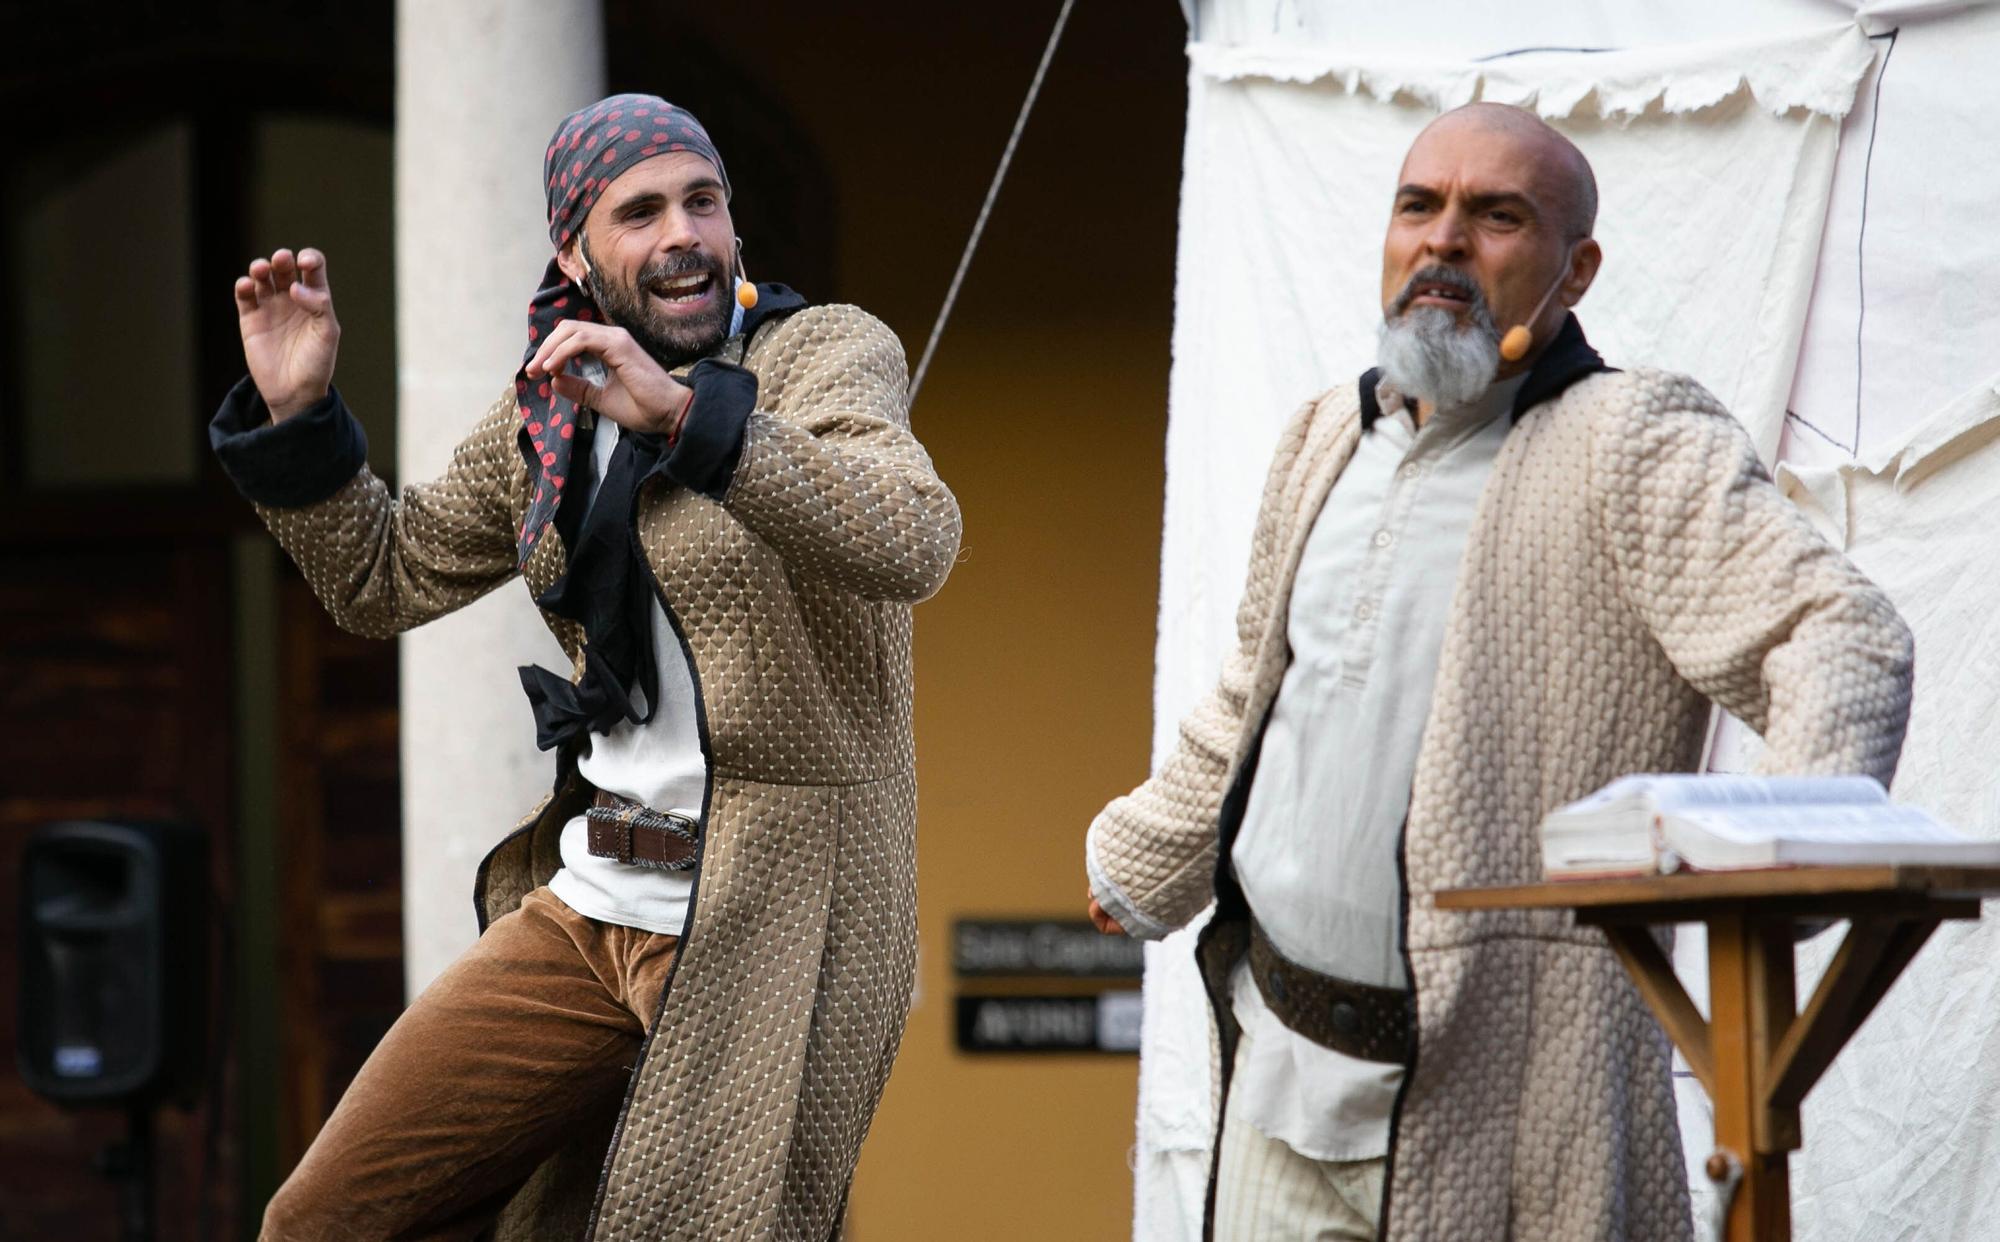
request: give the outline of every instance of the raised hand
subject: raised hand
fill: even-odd
[[[677,436],[693,394],[691,389],[676,380],[622,328],[595,322],[564,320],[553,329],[524,368],[530,380],[547,376],[555,392],[581,406],[588,406],[626,429]],[[597,356],[609,371],[602,384],[594,384],[563,372],[570,361],[585,352]]]
[[[248,371],[277,423],[286,420],[327,395],[335,365],[340,329],[334,314],[324,254],[308,247],[295,255],[287,248],[251,262],[246,276],[236,279],[234,293]]]

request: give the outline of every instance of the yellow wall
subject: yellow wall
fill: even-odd
[[[1174,233],[1184,106],[1183,24],[1173,6],[1078,6],[912,419],[965,511],[964,557],[942,593],[917,611],[920,952],[918,1001],[850,1199],[856,1242],[1089,1238],[1110,1241],[1130,1236],[1137,1058],[1111,1055],[964,1055],[954,1049],[951,922],[962,917],[1082,916],[1085,899],[1082,834],[1097,808],[1144,776],[1149,748]],[[914,366],[1055,11],[1052,3],[877,26],[860,39],[873,71],[837,54],[769,61],[769,81],[797,97],[839,182],[839,294],[877,311],[902,334]]]
[[[963,1055],[954,1050],[951,922],[964,917],[1082,917],[1086,898],[1082,836],[1096,810],[1145,776],[1149,745],[1176,207],[1185,106],[1184,22],[1171,3],[1145,5],[1078,5],[912,419],[965,512],[964,555],[943,592],[916,612],[920,931],[919,992],[899,1061],[864,1152],[850,1207],[855,1242],[1130,1237],[1137,1058],[1127,1055]],[[799,121],[835,180],[837,298],[868,307],[899,332],[915,366],[1058,6],[804,6],[749,0],[726,22],[688,14],[723,53],[749,70]],[[664,60],[657,80],[612,85],[675,95],[675,74]]]
[[[1032,333],[983,335],[918,406],[919,429],[966,512],[965,552],[944,592],[917,613],[921,981],[902,1055],[864,1155],[851,1205],[857,1242],[926,1238],[997,1239],[1129,1236],[1135,1057],[1080,1054],[966,1055],[954,1050],[950,925],[961,916],[1082,916],[1082,831],[1100,805],[1144,774],[1148,738],[1160,502],[1165,360],[1152,334],[1111,333],[1092,349],[1043,353],[1031,392],[1022,382],[1020,362],[1041,344]]]

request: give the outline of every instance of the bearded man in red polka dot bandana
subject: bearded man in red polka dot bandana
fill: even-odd
[[[553,255],[528,304],[522,365],[434,481],[392,491],[367,468],[365,437],[332,383],[338,336],[326,256],[310,248],[255,260],[234,288],[249,370],[210,427],[218,458],[344,628],[384,638],[444,614],[520,576],[573,662],[569,674],[521,668],[539,745],[553,753],[553,791],[483,862],[478,877],[482,938],[413,1002],[368,1061],[263,1219],[266,1239],[378,1238],[823,1239],[837,1236],[853,1166],[904,1028],[915,964],[911,609],[940,588],[959,549],[960,512],[908,423],[905,355],[887,326],[854,306],[813,306],[783,285],[744,282],[724,161],[695,117],[655,96],[617,95],[568,116],[548,143],[542,167]]]

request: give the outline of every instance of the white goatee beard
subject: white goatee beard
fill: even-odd
[[[1433,408],[1450,409],[1470,403],[1490,386],[1497,374],[1500,359],[1496,331],[1483,305],[1474,305],[1472,322],[1461,326],[1454,315],[1443,307],[1419,306],[1383,323],[1379,331],[1378,360],[1383,380],[1405,396],[1430,403]]]

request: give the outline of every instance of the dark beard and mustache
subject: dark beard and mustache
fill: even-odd
[[[1482,291],[1468,276],[1454,268],[1433,265],[1416,273],[1391,305],[1380,330],[1378,360],[1384,380],[1406,396],[1429,402],[1432,407],[1448,409],[1471,403],[1493,383],[1500,362],[1498,329]],[[1420,284],[1446,284],[1468,296],[1467,321],[1463,323],[1448,309],[1431,306],[1408,309]]]
[[[586,234],[581,243],[582,254],[589,265],[588,290],[609,323],[622,328],[662,367],[670,370],[701,358],[726,338],[734,309],[734,299],[728,295],[726,273],[718,259],[694,252],[666,256],[643,268],[632,284],[622,284],[605,276],[592,258]],[[714,296],[712,308],[698,318],[687,320],[672,318],[653,304],[645,291],[673,278],[706,272],[711,279]]]

